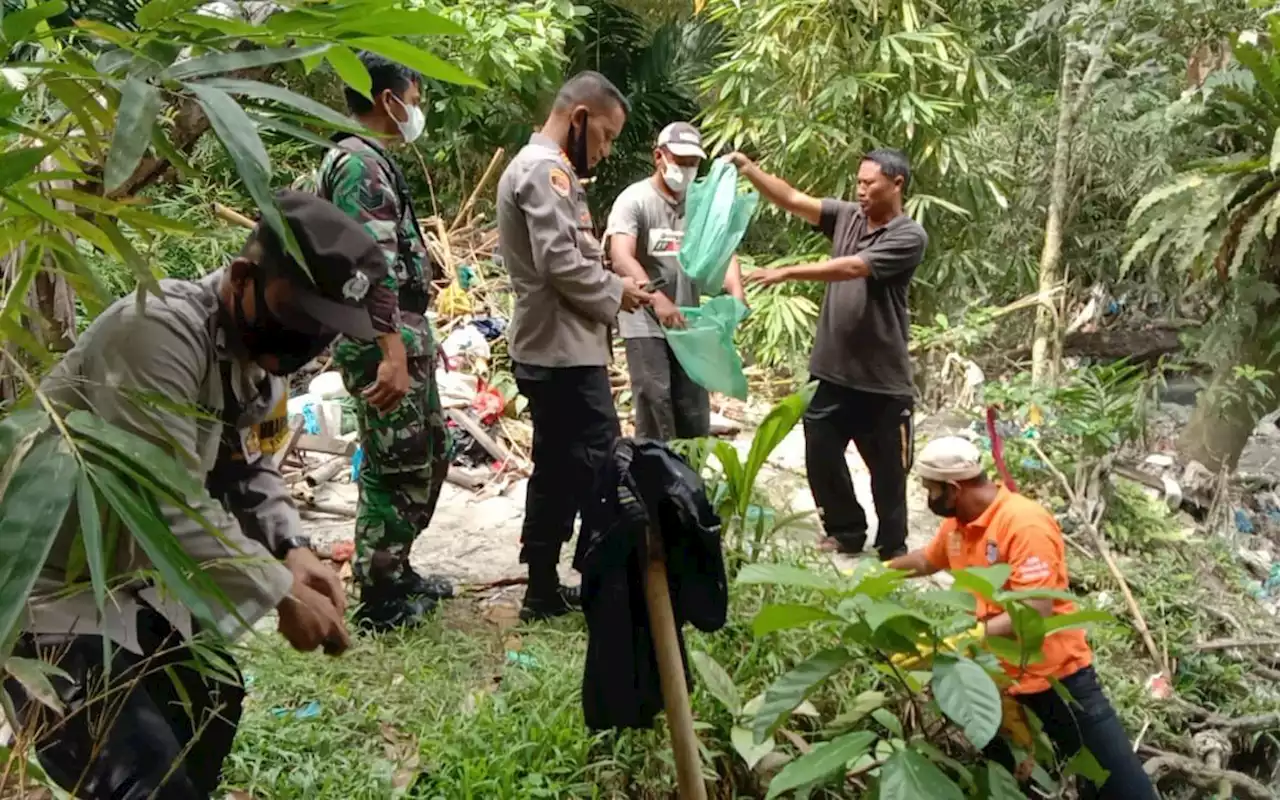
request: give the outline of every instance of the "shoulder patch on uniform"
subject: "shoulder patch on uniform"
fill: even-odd
[[[552,167],[548,173],[549,181],[552,189],[558,194],[563,197],[568,197],[571,190],[571,182],[568,174],[562,169],[558,167]]]
[[[359,302],[363,300],[367,294],[370,288],[370,279],[362,270],[356,270],[352,275],[344,284],[342,288],[343,296],[348,300],[355,302]]]

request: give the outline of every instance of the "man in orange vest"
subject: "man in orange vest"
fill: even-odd
[[[916,468],[927,491],[930,510],[944,519],[934,539],[925,547],[887,562],[890,568],[908,571],[916,578],[941,571],[1005,564],[1012,570],[1004,588],[1012,591],[1037,589],[1068,590],[1069,585],[1062,533],[1054,517],[1042,506],[987,479],[977,447],[960,437],[943,437],[930,442],[917,458]],[[1156,799],[1155,791],[1092,667],[1093,654],[1081,629],[1052,632],[1043,639],[1043,659],[1025,666],[1001,662],[1012,682],[1004,692],[1019,705],[1034,712],[1062,758],[1069,759],[1084,747],[1109,774],[1101,787],[1081,778],[1080,798]],[[978,596],[976,611],[983,636],[1012,637],[1015,631],[1009,614],[999,606]],[[1074,612],[1075,604],[1062,598],[1025,601],[1045,617]],[[1005,742],[998,739],[987,748],[987,755],[1013,768],[1011,751]],[[1051,685],[1051,680],[1057,680],[1075,702],[1068,706]]]

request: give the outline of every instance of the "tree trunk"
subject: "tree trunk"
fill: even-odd
[[[1218,366],[1208,386],[1199,394],[1190,421],[1179,437],[1177,447],[1180,456],[1187,461],[1198,461],[1211,471],[1234,470],[1249,439],[1260,419],[1269,409],[1257,399],[1256,388],[1236,375],[1236,368],[1248,365],[1265,366],[1265,346],[1258,337],[1250,336],[1242,342],[1236,352]],[[1273,397],[1280,396],[1280,372],[1261,379]]]
[[[1032,349],[1032,377],[1034,386],[1042,386],[1055,380],[1061,346],[1057,340],[1060,334],[1059,313],[1050,297],[1053,289],[1062,281],[1061,260],[1064,231],[1069,221],[1066,216],[1070,187],[1071,145],[1077,124],[1101,75],[1106,62],[1106,51],[1114,34],[1115,25],[1113,21],[1107,25],[1090,47],[1092,53],[1086,63],[1080,46],[1070,47],[1064,57],[1058,98],[1059,110],[1052,166],[1049,203],[1046,219],[1044,242],[1039,263],[1039,292],[1042,299],[1037,312]],[[1087,63],[1078,80],[1076,74],[1080,66]]]

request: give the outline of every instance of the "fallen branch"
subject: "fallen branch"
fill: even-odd
[[[448,229],[450,233],[457,229],[470,211],[479,195],[487,184],[503,157],[505,152],[500,146],[494,153],[484,172]]]
[[[211,211],[215,217],[232,224],[251,229],[256,226],[256,222],[248,217],[235,210],[220,203],[215,202],[211,204]]]
[[[1194,729],[1199,730],[1211,728],[1234,733],[1254,733],[1270,730],[1280,730],[1280,712],[1273,713],[1234,717],[1225,717],[1211,713],[1203,720],[1192,725]]]
[[[1217,789],[1225,782],[1230,783],[1241,796],[1261,800],[1274,800],[1275,796],[1268,788],[1253,778],[1240,772],[1210,767],[1190,757],[1163,752],[1144,763],[1144,770],[1155,783],[1165,776],[1174,773],[1199,788]]]
[[[1267,648],[1280,647],[1280,639],[1222,639],[1191,645],[1190,649],[1201,652],[1239,648]]]
[[[1090,537],[1094,546],[1103,559],[1112,575],[1118,583],[1135,626],[1152,658],[1166,680],[1172,685],[1173,678],[1168,662],[1161,650],[1156,644],[1143,614],[1128,584],[1110,551],[1109,545],[1091,520],[1081,519],[1082,525]],[[1064,474],[1057,468],[1034,440],[1026,440],[1039,458],[1061,483],[1073,508],[1080,508],[1079,498],[1075,490]]]
[[[492,456],[505,467],[510,464],[519,467],[523,466],[516,461],[510,450],[496,440],[485,431],[481,423],[464,410],[456,409],[450,409],[446,412],[448,417],[465,430]]]

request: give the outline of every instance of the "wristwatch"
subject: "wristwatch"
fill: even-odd
[[[304,536],[291,536],[283,539],[278,543],[275,554],[278,559],[283,560],[288,553],[293,549],[302,548],[311,549],[311,542],[309,538]]]

